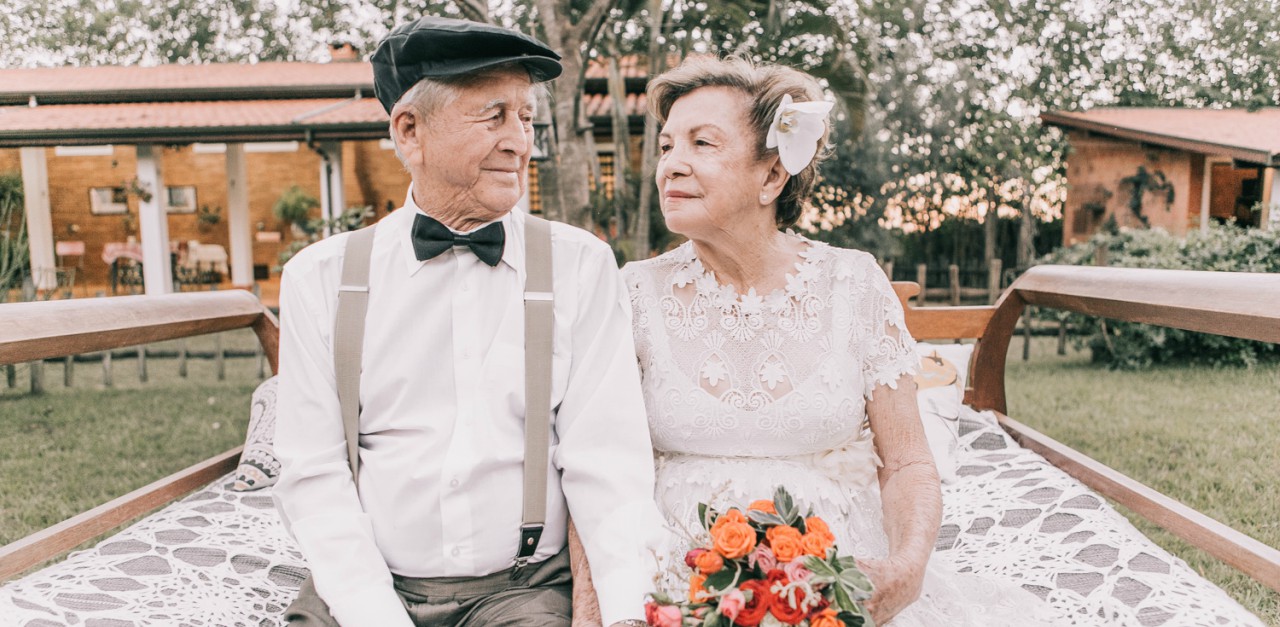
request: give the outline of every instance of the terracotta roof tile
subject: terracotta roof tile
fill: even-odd
[[[583,109],[588,117],[605,117],[611,115],[612,99],[608,94],[585,94],[583,100]],[[646,95],[632,93],[627,95],[624,110],[628,116],[642,116],[646,114]]]
[[[372,68],[367,62],[305,63],[283,62],[264,62],[252,64],[233,64],[165,65],[150,67],[124,66],[68,67],[16,69],[0,69],[0,99],[11,101],[18,97],[24,102],[33,94],[39,102],[42,95],[64,94],[68,93],[113,95],[128,92],[157,92],[248,89],[288,91],[309,88],[363,89],[372,94]]]
[[[136,103],[55,105],[34,107],[0,107],[0,131],[31,131],[69,129],[119,129],[280,126],[294,124],[344,124],[366,122],[385,122],[387,118],[376,98],[367,98],[326,110],[345,101],[334,99],[309,99],[245,101]]]
[[[1242,109],[1132,108],[1099,108],[1080,113],[1049,112],[1041,116],[1047,123],[1152,143],[1202,152],[1227,154],[1237,158],[1258,160],[1280,155],[1280,107],[1271,107],[1252,112]]]

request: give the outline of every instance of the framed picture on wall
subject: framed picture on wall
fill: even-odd
[[[123,214],[128,212],[127,195],[124,187],[96,187],[90,189],[90,198],[91,214],[96,215],[102,215]]]
[[[195,213],[196,209],[196,188],[193,186],[166,186],[165,191],[166,209],[168,213]]]

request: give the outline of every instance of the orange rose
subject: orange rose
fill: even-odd
[[[756,531],[748,524],[744,522],[731,522],[719,526],[711,531],[714,550],[727,559],[736,559],[744,556],[751,552],[756,546]]]
[[[816,516],[812,516],[805,519],[806,534],[817,534],[828,539],[834,545],[835,537],[824,520]]]
[[[724,565],[723,559],[719,554],[714,551],[706,551],[695,557],[695,565],[699,572],[704,575],[711,575],[721,570]]]
[[[803,552],[802,536],[798,529],[790,526],[776,526],[769,529],[766,533],[766,537],[773,552],[779,563],[786,563],[800,556]]]
[[[693,574],[690,579],[690,585],[688,597],[690,603],[698,603],[702,602],[709,596],[704,586],[707,576],[700,574]]]
[[[816,616],[810,618],[810,627],[846,627],[845,623],[837,618],[834,610],[830,609],[826,609]]]
[[[728,524],[737,523],[744,523],[748,522],[747,517],[739,510],[734,508],[718,516],[710,529],[713,535],[720,528]]]
[[[824,535],[812,532],[803,535],[801,542],[803,554],[825,559],[828,551],[834,544],[829,538],[830,534]]]
[[[749,510],[754,510],[770,514],[778,514],[772,500],[758,500],[751,503],[748,507]]]

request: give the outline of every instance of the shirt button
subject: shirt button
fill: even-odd
[[[450,482],[450,486],[455,488],[459,486],[460,484],[459,480],[455,479],[454,479]]]
[[[454,547],[452,550],[452,555],[455,557],[459,556],[461,552],[459,547]]]
[[[459,290],[464,293],[469,291],[469,284],[464,282],[460,285]]]
[[[462,359],[470,359],[472,353],[468,350],[464,350],[462,351],[461,351],[460,355]]]

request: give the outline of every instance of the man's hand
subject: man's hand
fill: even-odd
[[[597,599],[592,582],[589,565],[574,523],[570,519],[568,531],[568,541],[572,578],[572,627],[603,627]],[[619,627],[620,623],[612,627]]]

